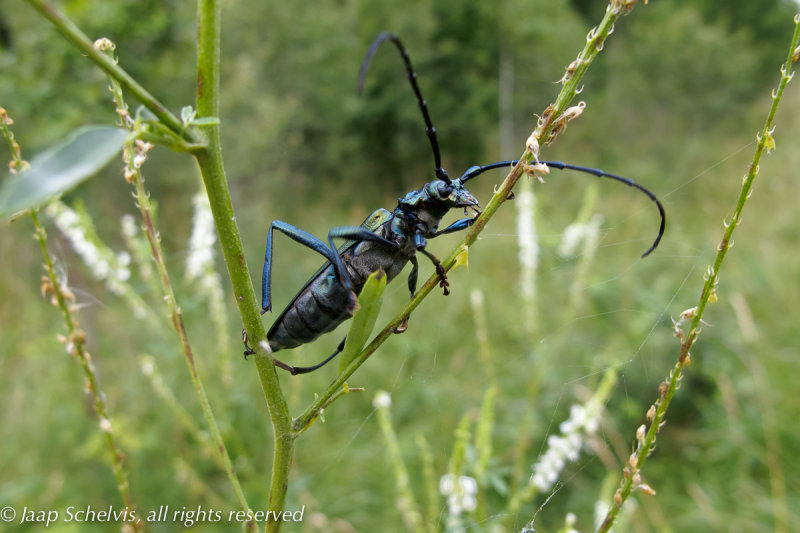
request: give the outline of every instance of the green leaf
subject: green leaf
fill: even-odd
[[[386,284],[386,276],[382,269],[369,276],[358,298],[358,308],[354,315],[352,324],[348,332],[344,348],[339,360],[339,373],[341,374],[358,354],[362,350],[373,330],[381,307],[383,294]]]
[[[195,117],[197,112],[190,106],[184,106],[181,110],[181,119],[184,127],[191,123]]]
[[[86,126],[75,131],[62,142],[33,159],[28,170],[19,174],[9,176],[0,187],[0,216],[8,216],[23,210],[37,207],[48,200],[70,189],[99,171],[122,149],[129,132],[119,128],[107,126]]]

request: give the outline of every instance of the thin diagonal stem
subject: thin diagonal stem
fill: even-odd
[[[125,172],[126,180],[134,186],[134,196],[142,217],[144,231],[147,238],[160,280],[162,292],[169,311],[169,315],[180,344],[202,410],[214,443],[215,454],[233,487],[234,493],[242,510],[246,512],[250,509],[236,474],[198,371],[186,330],[181,309],[177,302],[163,256],[159,233],[155,225],[152,207],[140,168],[142,162],[138,158],[143,160],[151,145],[139,141],[129,140],[124,148]],[[110,87],[121,127],[134,131],[134,123],[129,114],[120,83],[113,76],[110,80]],[[113,59],[113,45],[107,44],[105,48],[109,58]],[[247,523],[248,530],[256,531],[256,524],[252,521]]]
[[[98,66],[111,77],[119,82],[123,88],[135,96],[146,107],[158,117],[160,121],[176,134],[193,143],[197,143],[201,141],[191,130],[184,127],[180,119],[173,114],[148,91],[134,79],[111,58],[107,55],[94,48],[92,41],[73,23],[62,13],[49,3],[43,0],[26,0],[33,7],[47,19],[64,35],[66,39],[78,48]]]
[[[59,308],[63,317],[68,334],[66,338],[69,353],[77,358],[85,375],[87,387],[92,396],[95,409],[100,421],[100,427],[110,453],[112,470],[117,483],[118,490],[127,509],[134,511],[135,507],[131,496],[128,473],[123,462],[124,455],[116,441],[103,394],[100,390],[91,357],[85,347],[86,335],[80,328],[71,306],[67,301],[73,294],[63,285],[57,273],[47,246],[45,229],[40,223],[37,210],[31,210],[30,214],[35,230],[35,236],[42,252],[47,279],[43,285],[43,294],[53,297],[55,306]],[[25,169],[29,165],[22,159],[20,148],[8,126],[13,123],[4,109],[0,107],[0,128],[9,145],[12,155],[12,172]],[[142,530],[144,526],[143,522],[137,520],[130,524],[137,530]]]
[[[112,468],[123,503],[130,511],[135,509],[131,495],[128,474],[123,461],[124,454],[116,441],[103,394],[100,390],[91,357],[85,347],[86,338],[84,333],[79,327],[78,322],[65,298],[66,288],[62,286],[49,253],[46,242],[46,233],[39,221],[38,214],[35,210],[30,213],[35,229],[35,236],[40,245],[44,261],[45,270],[51,286],[50,291],[55,299],[57,306],[61,311],[68,333],[67,340],[69,353],[75,356],[79,362],[86,378],[86,387],[92,396],[95,409],[100,421],[100,427],[110,454]],[[143,522],[137,520],[131,523],[138,530],[143,529]]]
[[[499,208],[507,199],[518,180],[526,170],[526,166],[538,157],[538,145],[549,143],[564,129],[569,118],[564,113],[580,90],[580,84],[583,76],[591,63],[602,49],[604,41],[610,34],[617,19],[630,11],[632,4],[617,0],[610,3],[603,18],[598,26],[590,31],[585,45],[576,62],[580,65],[565,82],[554,103],[548,107],[541,118],[536,129],[528,140],[527,146],[517,165],[515,165],[463,239],[441,263],[447,272],[456,264],[456,258],[464,248],[472,245]],[[304,412],[294,419],[293,426],[294,431],[301,432],[315,419],[321,407],[343,386],[346,381],[390,336],[439,283],[439,276],[435,273],[425,283],[401,312],[387,324],[353,361],[337,378],[324,393],[319,395],[315,400]]]
[[[640,471],[654,448],[657,435],[665,420],[666,412],[682,378],[683,371],[691,362],[690,351],[700,332],[700,326],[703,315],[708,303],[716,300],[716,290],[720,268],[732,243],[732,234],[741,221],[741,213],[751,193],[761,157],[765,149],[770,150],[774,145],[772,134],[774,117],[786,86],[792,77],[793,56],[800,40],[800,13],[795,18],[795,26],[787,58],[781,68],[781,77],[778,87],[772,94],[772,103],[762,130],[758,134],[755,152],[747,174],[744,179],[734,211],[729,222],[725,222],[725,227],[713,266],[709,267],[704,285],[696,307],[684,312],[685,320],[691,318],[688,335],[678,328],[680,324],[676,324],[676,335],[682,340],[677,360],[666,381],[660,385],[658,399],[648,412],[647,420],[650,425],[645,435],[637,434],[637,447],[631,456],[625,469],[623,480],[614,497],[614,503],[597,532],[608,532],[632,491],[637,488],[636,481],[641,479]]]

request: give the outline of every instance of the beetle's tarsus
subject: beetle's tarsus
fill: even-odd
[[[243,328],[242,333],[242,339],[245,349],[243,353],[245,360],[246,360],[249,355],[252,355],[256,353],[249,345],[247,341],[247,336],[246,329]]]
[[[436,267],[436,271],[440,279],[439,283],[439,287],[443,289],[443,294],[446,296],[450,294],[449,289],[449,282],[446,275],[445,271],[441,264],[437,262]]]
[[[402,320],[396,327],[391,328],[391,331],[396,334],[400,334],[405,332],[407,330],[409,317],[405,316]]]

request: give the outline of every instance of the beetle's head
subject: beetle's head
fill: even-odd
[[[448,208],[457,208],[472,209],[478,213],[480,206],[478,200],[467,190],[459,179],[447,181],[439,179],[428,184],[428,191],[430,198]]]

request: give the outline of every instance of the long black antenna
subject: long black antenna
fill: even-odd
[[[648,255],[657,247],[661,240],[665,230],[666,216],[663,206],[654,193],[630,179],[603,171],[603,170],[560,162],[544,161],[540,160],[539,163],[543,163],[551,168],[573,170],[593,175],[599,178],[604,177],[612,179],[639,190],[649,197],[657,206],[661,219],[658,234],[655,240],[648,250],[641,256],[642,258]],[[481,166],[474,166],[468,169],[460,178],[461,184],[489,170],[505,167],[510,167],[515,165],[520,161],[516,160],[509,160]]]
[[[370,46],[360,68],[359,74],[358,95],[362,94],[366,74],[373,56],[379,47],[384,41],[389,40],[397,47],[401,54],[408,74],[408,78],[411,85],[417,98],[419,107],[422,113],[426,127],[426,133],[430,142],[435,162],[435,174],[437,178],[451,184],[451,180],[446,172],[441,166],[441,156],[435,129],[432,124],[427,108],[427,104],[422,95],[416,80],[417,76],[411,63],[409,55],[399,38],[393,34],[387,32],[383,32],[376,38]]]

